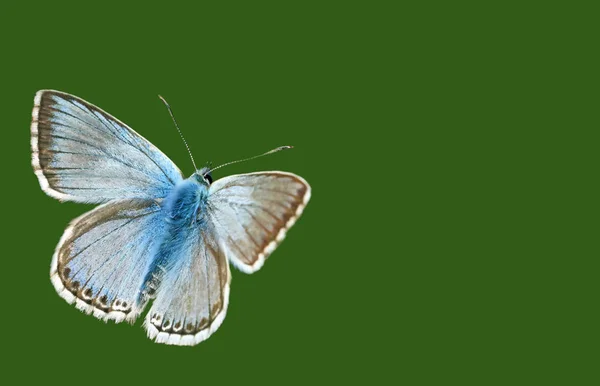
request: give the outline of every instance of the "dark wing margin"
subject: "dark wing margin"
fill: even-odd
[[[32,115],[31,134],[32,166],[39,180],[42,190],[52,197],[60,200],[90,203],[103,203],[113,199],[138,198],[164,198],[172,187],[182,179],[181,173],[171,160],[152,144],[122,122],[95,106],[75,96],[52,90],[41,90],[36,93]]]

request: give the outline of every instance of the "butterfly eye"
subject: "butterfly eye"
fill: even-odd
[[[209,174],[205,174],[207,175],[204,175],[205,180],[208,181],[209,185],[212,184],[213,180],[211,175]]]

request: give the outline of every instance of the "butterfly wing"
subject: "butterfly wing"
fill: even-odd
[[[57,247],[51,265],[51,280],[60,296],[70,303],[75,303],[77,308],[100,319],[119,322],[125,319],[132,322],[142,312],[147,300],[142,293],[145,278],[164,231],[164,224],[160,206],[155,200],[136,199],[116,200],[102,205],[74,220],[66,230]]]
[[[42,188],[47,194],[62,201],[71,201],[93,203],[102,203],[111,200],[137,197],[146,198],[163,198],[181,178],[181,173],[169,158],[149,142],[126,125],[100,109],[75,96],[51,90],[40,90],[35,97],[31,129],[32,165]]]
[[[162,261],[169,261],[165,266],[158,266],[156,271],[162,273],[158,279],[160,284],[151,308],[146,317],[145,326],[149,337],[159,343],[179,345],[195,345],[206,339],[221,325],[226,313],[229,297],[230,271],[226,257],[214,238],[214,233],[205,222],[203,226],[192,226],[179,233],[176,241],[166,249],[167,257]]]
[[[261,268],[267,258],[284,238],[288,230],[299,217],[310,199],[311,188],[304,179],[294,174],[282,172],[259,172],[226,177],[218,180],[210,186],[207,213],[208,219],[215,231],[229,261],[243,272],[252,273]]]

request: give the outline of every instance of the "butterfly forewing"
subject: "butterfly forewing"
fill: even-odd
[[[163,153],[129,127],[102,110],[77,97],[56,91],[42,90],[37,93],[34,101],[33,118],[31,129],[32,163],[43,190],[52,197],[65,201],[100,203],[115,199],[139,197],[148,198],[160,198],[165,196],[177,182],[182,180],[180,171]]]
[[[288,229],[292,226],[301,214],[310,198],[311,190],[307,182],[297,175],[281,172],[259,172],[226,177],[218,180],[210,186],[207,214],[208,220],[214,229],[219,242],[223,247],[228,258],[236,267],[248,274],[261,268],[266,259],[284,238]]]

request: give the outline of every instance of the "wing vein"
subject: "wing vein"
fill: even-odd
[[[146,153],[142,147],[136,147],[131,144],[129,145],[133,147],[133,148],[137,150],[144,155],[156,165],[156,166],[170,182],[174,185],[175,185],[175,183],[162,167],[147,153]],[[107,118],[107,120],[113,127],[115,130],[114,124],[112,120]],[[138,138],[135,138],[135,133],[134,135],[133,132],[134,137],[133,139],[137,141]]]

